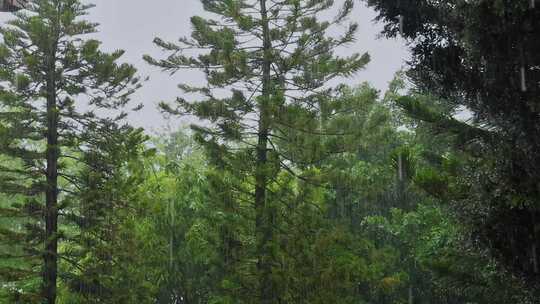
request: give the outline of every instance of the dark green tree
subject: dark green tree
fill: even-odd
[[[449,135],[459,150],[469,153],[471,169],[467,171],[463,189],[467,194],[457,200],[464,222],[470,223],[474,237],[478,239],[517,274],[526,276],[532,284],[537,284],[540,272],[538,253],[540,242],[538,234],[540,227],[538,201],[540,194],[540,161],[539,120],[540,44],[537,38],[540,31],[540,6],[538,1],[468,1],[454,0],[450,1],[368,0],[367,3],[378,11],[378,20],[385,22],[384,34],[392,37],[400,34],[410,42],[412,54],[411,67],[408,75],[415,87],[415,92],[431,98],[416,98],[402,99],[401,103],[413,117],[429,124],[435,133]],[[457,120],[452,116],[464,109],[471,114],[470,124]]]
[[[2,211],[2,216],[24,218],[20,222],[21,229],[1,229],[2,240],[20,249],[2,253],[3,255],[24,260],[15,267],[5,267],[0,272],[3,281],[35,282],[29,290],[19,287],[12,301],[56,303],[59,262],[77,263],[76,257],[70,255],[68,244],[76,242],[75,235],[104,217],[100,215],[111,201],[96,196],[102,184],[114,177],[118,167],[122,165],[118,155],[135,149],[142,139],[131,127],[119,124],[126,114],[120,110],[128,104],[130,96],[139,85],[135,69],[130,65],[117,63],[124,51],[105,53],[99,50],[100,42],[82,37],[96,31],[96,24],[83,19],[90,6],[75,0],[36,0],[24,11],[16,13],[15,18],[0,29],[3,41],[0,46],[0,153],[11,162],[1,166],[0,192],[8,194],[13,203]],[[91,201],[93,206],[85,209],[84,204]],[[36,285],[41,285],[40,292],[35,293]],[[111,115],[98,116],[105,112]]]
[[[194,103],[179,97],[175,105],[162,104],[162,109],[169,113],[194,115],[206,123],[193,126],[197,138],[204,146],[213,165],[226,173],[228,181],[215,191],[228,213],[240,213],[238,199],[247,200],[254,211],[254,237],[256,241],[256,292],[251,296],[260,303],[278,303],[282,297],[277,287],[280,283],[278,253],[280,246],[277,241],[276,233],[278,222],[277,197],[272,195],[270,188],[277,185],[280,172],[285,171],[297,176],[296,169],[319,161],[330,153],[330,148],[325,148],[320,137],[326,135],[321,126],[325,116],[333,116],[335,90],[329,85],[333,79],[351,76],[369,61],[369,56],[356,54],[346,57],[335,56],[334,51],[354,41],[357,24],[350,24],[342,36],[330,37],[328,31],[346,22],[354,1],[346,0],[336,17],[324,20],[323,13],[334,6],[334,1],[324,0],[303,1],[235,0],[222,1],[202,0],[203,7],[215,19],[196,17],[191,18],[193,29],[192,38],[181,38],[177,44],[157,39],[154,43],[171,54],[161,61],[145,56],[148,62],[170,72],[188,69],[198,69],[206,74],[207,86],[196,87],[185,84],[180,85],[186,94],[196,94],[199,100]],[[238,244],[231,227],[223,226],[225,261],[234,264],[234,253]],[[194,49],[200,51],[194,57],[187,52]],[[233,186],[232,191],[222,191],[227,186]]]

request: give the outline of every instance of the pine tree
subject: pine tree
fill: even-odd
[[[279,303],[280,299],[277,252],[280,248],[276,235],[278,195],[273,195],[271,188],[278,187],[280,171],[299,176],[297,168],[306,168],[331,154],[333,149],[324,145],[322,125],[326,115],[331,117],[336,106],[333,97],[337,90],[330,85],[331,81],[353,75],[369,61],[369,55],[356,54],[346,57],[334,56],[334,50],[352,43],[358,26],[350,23],[342,36],[330,37],[327,32],[344,24],[353,7],[353,1],[346,0],[338,14],[332,19],[324,20],[323,14],[334,6],[334,1],[326,0],[301,1],[237,0],[218,1],[202,0],[203,8],[217,19],[192,18],[193,33],[190,38],[181,38],[177,44],[157,39],[154,43],[171,54],[162,61],[145,56],[148,62],[170,72],[186,69],[195,69],[205,72],[207,86],[197,87],[186,84],[179,85],[186,94],[194,94],[200,98],[195,103],[179,97],[175,105],[162,103],[165,113],[194,115],[205,123],[193,126],[198,139],[206,148],[213,165],[227,175],[229,181],[236,180],[231,191],[216,191],[227,204],[228,213],[239,213],[248,206],[254,209],[254,237],[256,241],[256,292],[252,295],[260,303]],[[238,242],[230,228],[224,227],[225,251],[231,253]],[[188,50],[199,50],[198,56],[190,56]],[[247,205],[238,203],[247,199]],[[231,94],[223,94],[228,89]]]
[[[7,194],[13,202],[10,207],[2,209],[2,216],[20,218],[18,228],[1,230],[2,240],[16,246],[17,251],[2,253],[18,260],[17,266],[3,268],[0,272],[1,281],[21,282],[17,286],[40,285],[40,293],[19,287],[13,296],[14,301],[56,303],[60,261],[77,264],[70,255],[69,244],[74,242],[75,231],[96,220],[96,214],[84,214],[84,201],[94,201],[93,209],[87,210],[98,214],[111,206],[94,204],[100,199],[91,196],[102,191],[96,181],[111,179],[121,162],[116,156],[121,151],[129,151],[142,140],[140,133],[118,123],[127,115],[121,110],[128,104],[130,96],[139,86],[135,68],[130,65],[117,63],[124,51],[105,53],[99,50],[100,42],[82,37],[96,31],[96,25],[82,18],[91,6],[76,0],[36,0],[24,11],[20,12],[0,30],[3,38],[0,49],[0,154],[9,159],[10,163],[1,165],[0,192]],[[103,112],[114,113],[114,117],[99,118]]]

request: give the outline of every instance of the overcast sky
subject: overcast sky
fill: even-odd
[[[124,49],[126,53],[124,60],[134,64],[143,76],[147,76],[151,78],[134,97],[135,101],[144,103],[145,107],[142,111],[130,117],[131,122],[137,126],[143,126],[150,131],[162,129],[168,123],[158,111],[155,105],[161,100],[172,100],[180,93],[176,86],[180,82],[193,79],[193,74],[185,73],[171,76],[147,65],[141,58],[143,54],[150,54],[160,58],[164,56],[152,43],[153,38],[157,36],[170,40],[175,40],[181,36],[190,35],[190,28],[189,17],[203,13],[199,0],[86,0],[96,5],[91,11],[88,19],[100,23],[98,38],[103,41],[104,49]],[[367,69],[354,77],[350,83],[371,82],[377,89],[384,90],[396,71],[403,65],[407,52],[401,40],[376,39],[382,25],[373,24],[374,12],[362,6],[362,1],[354,1],[357,5],[352,17],[360,26],[356,44],[351,47],[351,52],[367,52],[372,56],[372,60]],[[187,122],[175,120],[174,125]]]

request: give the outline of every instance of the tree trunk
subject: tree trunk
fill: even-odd
[[[45,248],[44,261],[43,284],[43,293],[47,304],[56,304],[57,286],[56,288],[57,276],[58,250],[58,237],[57,233],[58,219],[58,160],[59,156],[58,137],[58,111],[57,102],[55,69],[56,65],[56,42],[53,42],[48,60],[47,95],[47,111],[46,115],[47,123],[47,141],[46,158],[47,162],[46,177],[47,182],[46,195],[45,221],[46,225],[45,230]]]
[[[258,135],[256,173],[255,198],[256,218],[256,229],[258,262],[257,266],[259,274],[260,304],[269,304],[277,302],[276,297],[275,288],[272,276],[272,251],[271,246],[273,239],[273,216],[266,200],[267,193],[268,173],[268,137],[270,128],[269,123],[270,118],[269,110],[271,94],[271,57],[272,45],[270,37],[266,4],[266,0],[260,0],[260,9],[263,31],[263,50],[264,54],[263,65],[262,93],[259,111],[260,116],[258,124]]]

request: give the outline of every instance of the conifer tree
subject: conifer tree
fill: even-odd
[[[128,104],[130,96],[139,86],[135,68],[131,65],[117,63],[124,51],[109,53],[99,51],[100,42],[82,37],[96,31],[96,24],[83,19],[90,6],[75,0],[34,0],[27,10],[16,13],[15,18],[0,29],[3,41],[0,45],[0,154],[10,160],[10,165],[0,164],[0,192],[10,196],[11,206],[1,209],[2,216],[20,219],[17,225],[0,230],[1,239],[18,249],[1,254],[19,261],[16,266],[0,268],[0,278],[15,285],[12,301],[56,304],[60,260],[77,265],[77,257],[70,256],[70,244],[81,241],[80,231],[106,218],[103,214],[111,202],[96,196],[107,189],[101,189],[100,185],[115,176],[122,161],[119,155],[132,152],[143,138],[138,131],[119,123],[126,115],[121,109]],[[84,208],[84,202],[92,202],[91,208]],[[105,111],[114,116],[98,116]]]
[[[331,81],[353,75],[369,61],[368,54],[355,54],[345,57],[336,56],[333,51],[349,44],[354,40],[357,27],[355,23],[344,25],[353,8],[353,0],[346,0],[336,16],[327,20],[322,15],[335,5],[333,0],[287,1],[253,0],[202,0],[203,8],[214,17],[208,18],[195,16],[191,20],[193,31],[191,38],[182,38],[176,43],[155,39],[155,43],[170,55],[162,60],[144,56],[148,62],[170,72],[186,69],[196,69],[205,73],[207,84],[201,87],[184,84],[179,85],[185,94],[193,94],[197,100],[178,98],[176,104],[161,103],[165,112],[178,115],[194,115],[204,123],[193,126],[196,136],[206,149],[213,165],[226,175],[226,181],[216,189],[216,198],[225,204],[224,210],[234,218],[244,213],[246,207],[253,208],[256,269],[251,273],[257,278],[256,291],[250,296],[258,303],[278,303],[283,300],[278,289],[281,282],[278,275],[280,263],[277,254],[280,248],[276,235],[278,216],[276,207],[279,203],[279,174],[284,171],[302,178],[297,168],[309,169],[311,165],[330,155],[337,147],[325,144],[324,119],[336,113],[336,101],[332,98],[338,90],[330,85]],[[234,263],[239,258],[237,252],[242,240],[235,237],[234,228],[226,224],[223,229],[225,264]],[[345,26],[342,36],[332,37],[327,32]],[[190,54],[193,49],[200,52],[194,56]],[[231,191],[222,189],[227,186],[232,187]]]

